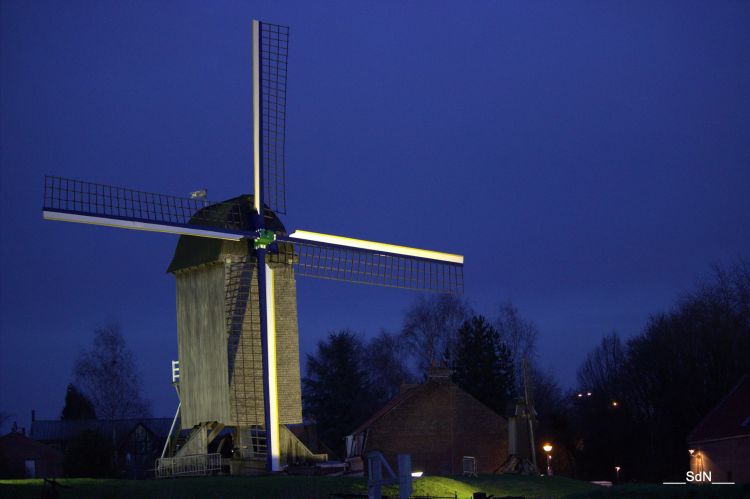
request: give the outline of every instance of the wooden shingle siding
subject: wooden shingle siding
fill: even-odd
[[[183,428],[188,428],[206,421],[227,421],[230,415],[228,391],[224,295],[224,264],[210,264],[193,268],[188,271],[179,272],[176,276],[176,292],[179,358],[180,362],[180,397],[182,402],[181,421]]]
[[[250,264],[245,269],[250,275],[251,290],[241,325],[236,331],[230,327],[228,340],[230,409],[231,413],[230,425],[262,425],[264,421],[263,399],[262,356],[260,336],[259,301],[256,270],[257,266],[256,260],[251,257]],[[277,358],[277,371],[279,402],[279,419],[281,424],[296,424],[302,421],[296,294],[296,288],[291,265],[279,263],[272,264],[276,294]],[[240,265],[228,265],[227,276],[228,281],[237,280]],[[228,307],[231,313],[236,313],[236,305]]]
[[[270,264],[274,271],[276,295],[277,355],[279,406],[279,419],[281,424],[296,424],[302,422],[299,350],[296,286],[292,264]]]

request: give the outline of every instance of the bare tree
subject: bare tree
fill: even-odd
[[[74,376],[76,384],[80,387],[88,399],[93,403],[97,416],[102,419],[119,419],[131,417],[150,417],[150,402],[142,398],[140,378],[131,351],[126,348],[125,341],[118,325],[110,325],[95,330],[93,348],[81,354],[74,364]]]
[[[461,326],[472,314],[471,309],[463,299],[454,295],[442,294],[426,296],[421,294],[406,312],[402,329],[402,337],[409,352],[415,360],[420,374],[425,373],[433,361],[447,361],[455,349],[458,331]]]
[[[619,390],[619,383],[626,358],[626,350],[617,333],[614,332],[602,338],[599,346],[588,353],[577,374],[578,382],[580,389],[590,390],[609,397],[617,397]]]
[[[398,394],[402,383],[409,383],[413,381],[413,376],[408,367],[407,358],[408,354],[403,337],[382,329],[379,334],[368,343],[366,347],[365,362],[372,387],[378,399],[384,402]]]
[[[532,321],[524,319],[512,302],[508,301],[499,305],[498,314],[494,322],[494,326],[500,336],[501,341],[509,348],[514,367],[515,379],[518,386],[519,394],[522,390],[523,374],[523,362],[525,358],[533,366],[535,361],[538,330],[536,326]]]
[[[1,432],[5,424],[13,415],[12,413],[4,412],[0,412],[0,430]]]

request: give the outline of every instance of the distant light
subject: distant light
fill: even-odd
[[[693,449],[689,449],[688,451],[691,456],[693,456],[695,452],[695,450]]]
[[[415,471],[417,472],[412,472],[411,475],[414,478],[420,478],[423,476],[423,472],[421,471]]]
[[[584,397],[583,396],[583,395],[582,393],[578,393],[577,397],[578,396],[580,398]]]
[[[592,396],[592,392],[588,391],[586,395],[589,397]]]
[[[615,466],[615,470],[618,472],[620,471],[621,467],[619,466]]]
[[[619,403],[617,401],[613,401],[612,404],[613,407],[618,407]]]
[[[544,451],[548,453],[553,449],[553,446],[549,443],[545,443],[542,448],[543,448]]]

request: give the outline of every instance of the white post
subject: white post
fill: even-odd
[[[254,19],[252,22],[252,102],[253,124],[253,137],[254,193],[254,208],[256,213],[262,216],[261,205],[261,196],[260,189],[261,177],[260,150],[261,146],[260,127],[260,22]]]
[[[268,362],[268,391],[269,401],[268,405],[270,418],[270,428],[266,428],[267,451],[271,453],[271,465],[272,471],[280,471],[280,447],[278,401],[277,372],[276,343],[275,304],[274,272],[270,266],[266,263],[266,311]]]
[[[411,495],[413,490],[412,485],[412,471],[411,458],[410,454],[397,454],[398,469],[399,491],[400,499],[408,499]]]
[[[162,454],[161,455],[162,460],[165,456],[166,451],[168,447],[169,442],[175,427],[177,417],[178,417],[181,406],[181,401],[179,401],[177,409],[175,415],[173,419],[167,439],[166,439]]]

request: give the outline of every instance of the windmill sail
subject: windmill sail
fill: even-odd
[[[288,236],[278,237],[278,252],[270,254],[272,259],[294,263],[295,275],[390,287],[448,293],[463,293],[463,256],[389,244],[304,231],[296,231]]]
[[[46,175],[44,187],[43,219],[109,226],[130,229],[171,233],[237,241],[252,234],[243,229],[243,213],[238,203],[210,203],[204,199],[184,198]]]
[[[254,117],[255,179],[255,194],[262,190],[262,199],[264,204],[276,213],[286,214],[285,175],[285,136],[289,27],[256,21],[258,33],[253,49],[257,66],[254,70],[254,86],[253,105],[255,109]]]

